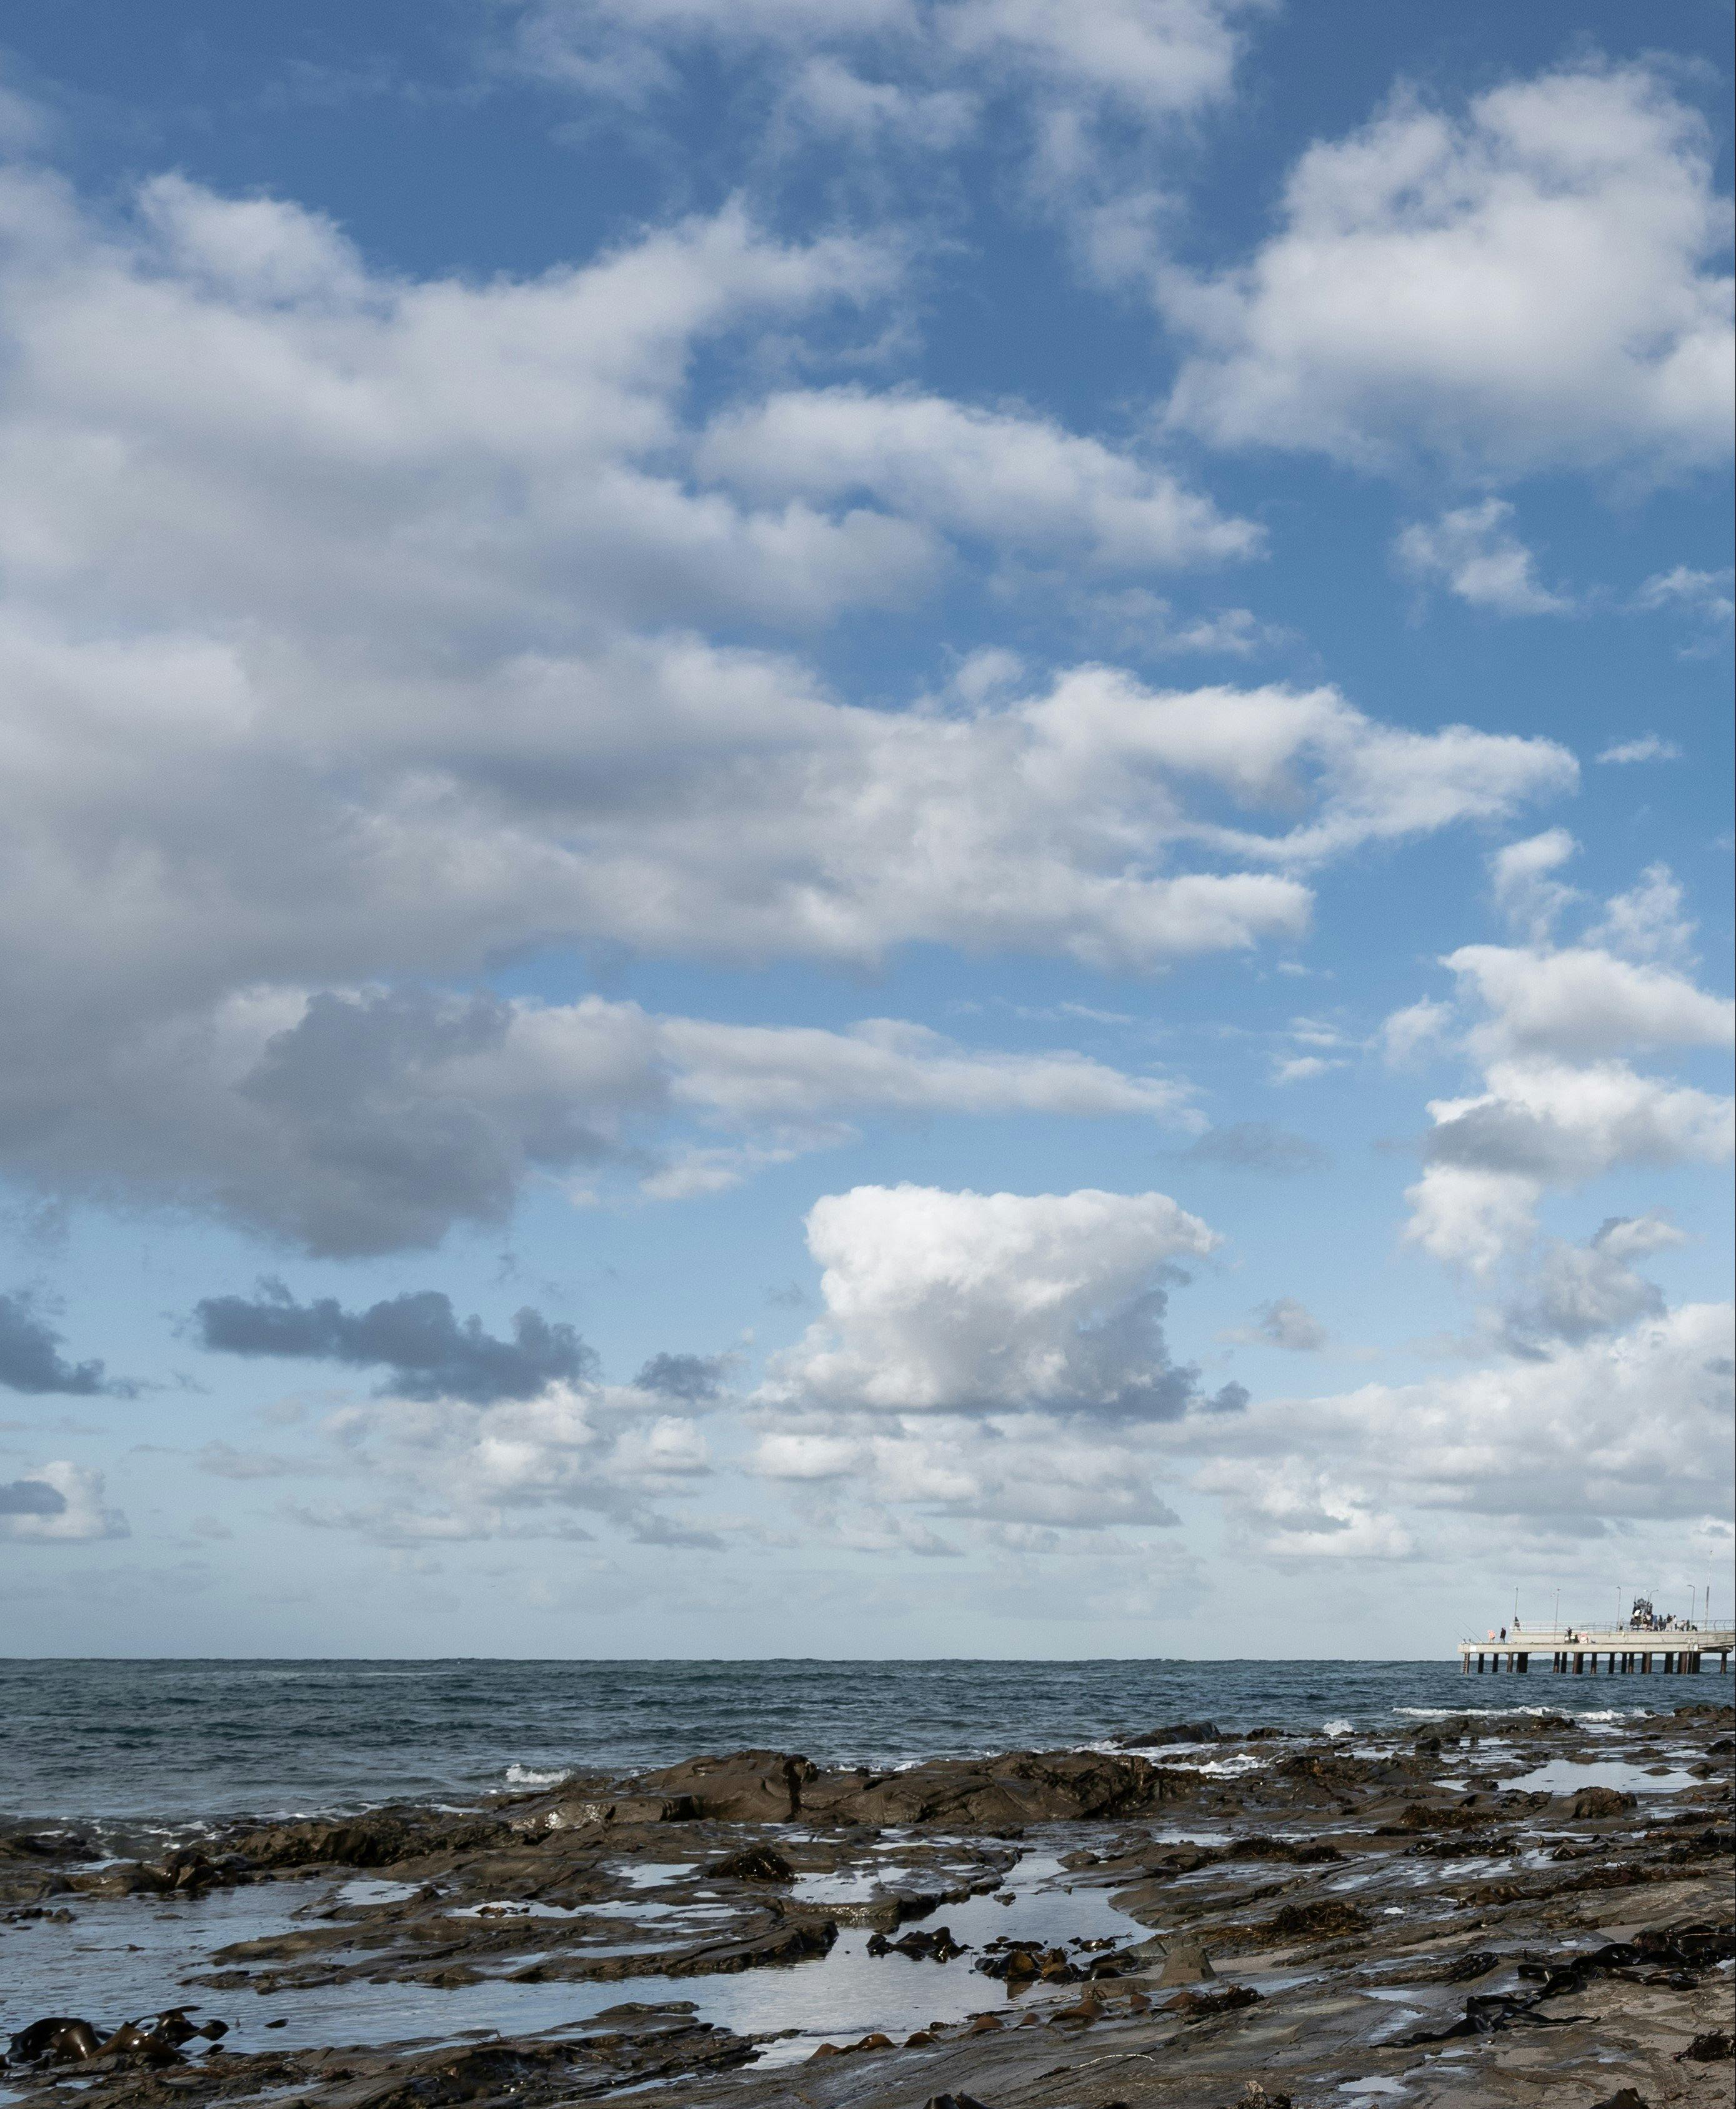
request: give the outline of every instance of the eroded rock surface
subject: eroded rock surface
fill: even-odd
[[[1375,2100],[1584,2109],[1628,2091],[1648,2105],[1732,2102],[1730,1711],[1692,1702],[1672,1714],[1594,1726],[1561,1716],[1444,1718],[1400,1736],[1313,1740],[1182,1722],[1111,1750],[1021,1752],[874,1773],[766,1749],[713,1754],[631,1778],[590,1777],[463,1810],[395,1807],[341,1819],[239,1824],[147,1858],[106,1860],[74,1832],[0,1823],[0,1985],[26,1981],[29,1943],[79,1942],[93,1958],[83,2010],[23,2012],[5,1989],[3,2088],[25,2102],[81,2109],[165,2109],[169,2102],[292,2102],[309,2109],[423,2109],[600,2099],[762,2109],[977,2102],[991,2109],[1202,2109]],[[133,1930],[171,1928],[157,2012],[115,2010],[102,1960]],[[1559,1791],[1526,1782],[1540,1766],[1603,1768]]]

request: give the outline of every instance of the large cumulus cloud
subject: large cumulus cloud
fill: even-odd
[[[766,1396],[821,1407],[902,1413],[1020,1411],[1081,1414],[1107,1421],[1169,1419],[1198,1402],[1197,1371],[1171,1362],[1161,1326],[1178,1260],[1206,1257],[1220,1242],[1214,1232],[1163,1194],[1120,1194],[1086,1189],[1067,1195],[957,1193],[907,1184],[823,1197],[807,1216],[809,1249],[821,1265],[825,1315],[775,1366]]]
[[[1404,94],[1363,129],[1309,147],[1289,176],[1279,228],[1239,267],[1216,276],[1163,272],[1159,295],[1171,319],[1196,341],[1174,393],[1171,416],[1222,442],[1317,449],[1362,465],[1397,466],[1422,451],[1477,476],[1514,475],[1543,467],[1633,466],[1667,474],[1729,458],[1729,203],[1717,191],[1709,130],[1660,70],[1586,64],[1499,83],[1453,111]]]
[[[581,1172],[632,1139],[653,1191],[689,1191],[786,1154],[879,1093],[910,1094],[861,1047],[830,1100],[791,1059],[745,1132],[678,1140],[657,1133],[707,1026],[569,1008],[558,1018],[444,991],[539,946],[866,964],[909,942],[1038,953],[1131,969],[1295,939],[1309,923],[1312,869],[1363,846],[1506,815],[1572,784],[1573,760],[1549,741],[1386,726],[1327,688],[1159,692],[1110,667],[954,682],[901,708],[866,707],[830,688],[783,639],[839,613],[901,600],[1014,545],[1108,569],[1231,559],[1258,540],[1153,457],[1015,410],[848,387],[775,390],[753,354],[768,330],[799,327],[821,367],[897,279],[893,252],[856,237],[780,242],[733,206],[527,280],[415,279],[372,270],[328,220],[278,200],[229,198],[165,177],[100,219],[39,170],[0,177],[0,553],[9,576],[0,658],[12,740],[3,795],[0,1164],[51,1189],[192,1204],[324,1251],[434,1243],[454,1220],[498,1220],[527,1179]],[[984,1075],[905,1041],[928,1100],[979,1100]],[[561,1037],[571,1052],[558,1100],[525,1081]],[[984,449],[1012,483],[988,503]]]

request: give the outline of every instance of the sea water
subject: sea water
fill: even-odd
[[[1464,1678],[1453,1662],[1086,1660],[996,1661],[0,1660],[0,1818],[176,1827],[239,1817],[349,1812],[393,1800],[467,1804],[484,1793],[554,1782],[568,1772],[651,1770],[691,1755],[752,1747],[800,1753],[819,1763],[895,1767],[927,1757],[1085,1746],[1202,1719],[1230,1732],[1263,1725],[1344,1736],[1387,1736],[1458,1716],[1494,1735],[1503,1715],[1521,1709],[1572,1713],[1596,1724],[1730,1693],[1726,1680],[1652,1680],[1651,1689],[1552,1677]]]

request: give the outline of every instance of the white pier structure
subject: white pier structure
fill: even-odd
[[[1598,1674],[1600,1657],[1607,1660],[1607,1673],[1698,1673],[1709,1658],[1716,1656],[1719,1674],[1728,1674],[1730,1655],[1736,1646],[1736,1628],[1728,1624],[1702,1626],[1674,1624],[1651,1628],[1624,1625],[1523,1630],[1516,1624],[1489,1638],[1462,1640],[1458,1647],[1463,1673],[1528,1673],[1533,1655],[1548,1658],[1555,1673]]]

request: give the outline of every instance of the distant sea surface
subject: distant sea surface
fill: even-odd
[[[549,1782],[568,1770],[644,1770],[698,1754],[753,1746],[802,1753],[818,1762],[894,1765],[924,1757],[1087,1745],[1177,1723],[1209,1720],[1229,1731],[1268,1724],[1319,1732],[1394,1732],[1435,1709],[1544,1708],[1580,1713],[1644,1711],[1633,1679],[1463,1678],[1453,1662],[1235,1661],[644,1661],[70,1660],[0,1659],[0,1815],[36,1819],[180,1824],[222,1817],[345,1812],[400,1799],[468,1802],[481,1793]],[[1660,1710],[1690,1698],[1725,1699],[1730,1684],[1670,1678],[1643,1695]]]

